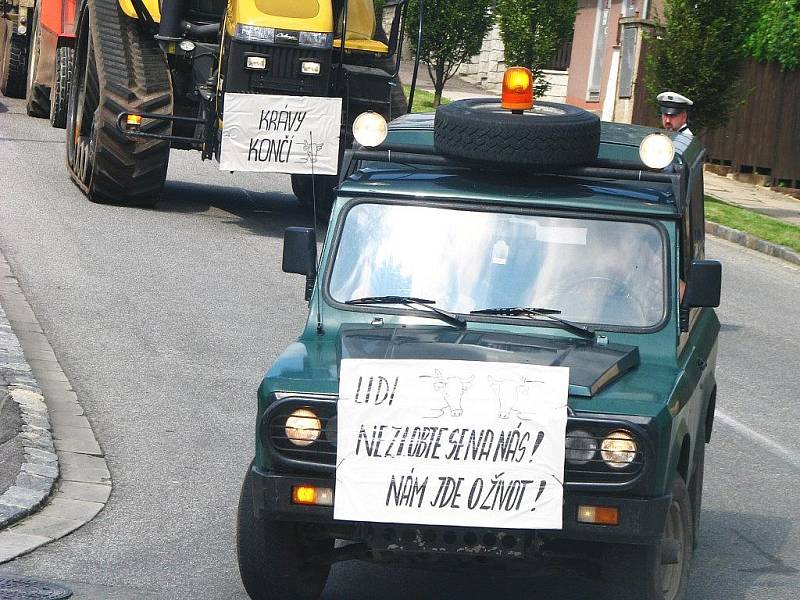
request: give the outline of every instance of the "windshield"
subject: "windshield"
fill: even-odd
[[[359,203],[346,213],[329,283],[329,295],[338,302],[373,296],[411,296],[435,300],[437,308],[464,314],[477,310],[505,307],[532,307],[560,310],[560,318],[590,324],[640,328],[658,325],[665,313],[665,248],[658,227],[647,223],[473,211],[412,205]]]

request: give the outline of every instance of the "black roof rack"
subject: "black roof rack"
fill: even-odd
[[[684,207],[682,191],[686,189],[685,175],[686,171],[684,164],[674,164],[664,170],[655,170],[638,161],[631,161],[598,159],[588,165],[572,167],[547,167],[537,171],[536,174],[605,179],[611,179],[671,184],[677,209],[682,212]],[[345,151],[340,183],[353,174],[361,161],[453,168],[489,170],[502,170],[502,168],[460,160],[437,154],[432,146],[424,145],[402,144],[384,144],[372,149],[357,148]]]

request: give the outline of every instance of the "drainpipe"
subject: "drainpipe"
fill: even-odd
[[[644,0],[642,15],[643,20],[644,19],[648,19],[649,17],[649,12],[650,0]]]

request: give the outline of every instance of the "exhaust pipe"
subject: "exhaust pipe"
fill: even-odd
[[[161,16],[158,33],[155,37],[157,40],[165,42],[176,42],[182,40],[182,21],[186,12],[186,0],[161,0],[160,6]]]

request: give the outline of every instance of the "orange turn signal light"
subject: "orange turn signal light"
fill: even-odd
[[[591,506],[582,505],[578,507],[578,513],[577,518],[578,522],[584,523],[604,525],[619,525],[619,510],[617,507]]]
[[[302,505],[310,505],[333,506],[333,489],[311,486],[292,486],[292,503]]]
[[[506,71],[504,76],[501,103],[503,109],[519,111],[530,110],[533,106],[534,101],[533,92],[533,76],[529,69],[522,67],[511,67]]]
[[[128,114],[126,119],[126,123],[129,128],[137,128],[141,125],[142,121],[142,117],[140,115]]]

